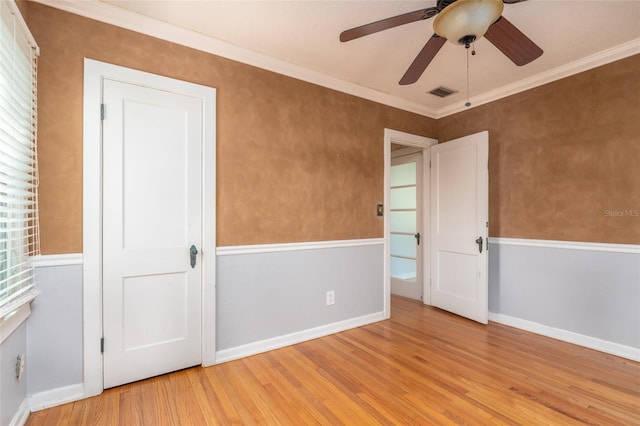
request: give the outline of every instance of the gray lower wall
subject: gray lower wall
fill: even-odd
[[[43,292],[31,303],[32,314],[27,320],[28,328],[27,344],[29,349],[26,362],[29,367],[28,382],[28,391],[29,395],[83,382],[82,286],[82,265],[66,265],[36,268],[37,287]]]
[[[370,314],[382,312],[384,300],[383,269],[384,261],[383,244],[373,245],[250,254],[224,255],[218,257],[217,272],[217,325],[216,346],[219,351]],[[326,293],[330,290],[335,290],[335,305],[326,306]]]
[[[640,348],[640,254],[573,249],[525,246],[489,243],[489,311],[635,348]]]
[[[218,256],[217,272],[217,351],[224,350],[333,323],[383,311],[383,245],[364,246]],[[640,254],[508,245],[489,243],[489,307],[492,312],[640,349]],[[43,292],[32,304],[32,315],[0,347],[0,425],[4,426],[13,416],[25,396],[82,382],[82,265],[37,268],[38,286]],[[13,373],[15,356],[27,352],[26,373],[27,381],[16,383]],[[336,292],[336,305],[326,307],[325,298],[328,289]]]
[[[383,244],[376,245],[223,256],[218,257],[217,275],[217,350],[229,349],[237,346],[383,311]],[[26,339],[28,375],[26,389],[28,396],[83,382],[82,281],[82,265],[43,266],[36,269],[38,288],[43,292],[31,303],[32,312],[27,321]],[[326,290],[336,291],[336,303],[332,306],[325,306]]]
[[[20,406],[27,396],[27,387],[26,378],[29,373],[29,365],[25,362],[25,367],[24,374],[21,380],[17,380],[15,371],[16,361],[18,356],[27,352],[27,323],[23,322],[0,346],[0,425],[5,426],[9,425]]]

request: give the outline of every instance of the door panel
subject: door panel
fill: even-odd
[[[431,296],[433,305],[484,324],[488,323],[488,305],[487,256],[486,245],[488,214],[488,132],[480,133],[439,144],[431,148],[431,275]],[[482,253],[476,241],[480,236],[483,242]]]
[[[105,118],[103,122],[103,277],[104,387],[107,388],[196,365],[201,363],[201,274],[200,261],[191,269],[189,251],[191,244],[201,248],[201,213],[202,99],[105,79],[103,96],[105,107]]]
[[[124,221],[124,249],[176,246],[185,246],[188,207],[185,190],[188,186],[186,173],[169,173],[177,164],[182,167],[186,164],[188,152],[182,144],[172,142],[184,139],[185,118],[184,111],[178,108],[169,108],[126,99],[124,105],[125,130],[123,148],[123,171]],[[150,126],[147,117],[155,122],[164,124]]]
[[[123,283],[123,348],[125,352],[184,339],[188,337],[188,316],[185,308],[188,301],[188,285],[186,273],[166,274],[151,276],[140,276],[124,278]],[[175,310],[175,305],[180,307],[178,311],[180,315],[165,315]],[[145,315],[139,315],[142,311]]]

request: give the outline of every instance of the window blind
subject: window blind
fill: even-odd
[[[39,254],[38,215],[37,190],[38,185],[36,137],[37,127],[37,63],[38,49],[14,1],[0,1],[0,190],[0,319],[33,297],[35,290],[33,271],[29,263],[30,256]]]

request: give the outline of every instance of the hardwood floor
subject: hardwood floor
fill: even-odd
[[[640,363],[627,360],[493,323],[483,326],[407,299],[392,297],[392,319],[308,342],[208,368],[197,367],[108,390],[100,396],[33,413],[26,425],[306,425],[310,424],[329,425],[435,425],[458,424],[481,425],[569,425],[573,424],[640,425]]]

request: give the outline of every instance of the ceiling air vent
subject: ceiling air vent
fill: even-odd
[[[436,96],[443,98],[458,92],[455,90],[451,89],[441,86],[430,91],[429,93]]]

